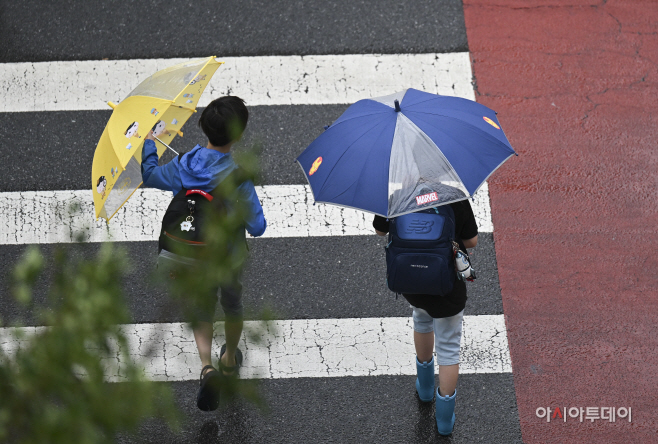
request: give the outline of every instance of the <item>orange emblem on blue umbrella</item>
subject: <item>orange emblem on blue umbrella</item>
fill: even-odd
[[[309,176],[313,175],[318,169],[322,162],[322,157],[318,157],[313,163],[309,172]]]
[[[500,129],[499,125],[497,124],[491,119],[485,116],[482,118],[488,123],[497,129]]]

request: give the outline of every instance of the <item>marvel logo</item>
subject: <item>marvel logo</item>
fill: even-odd
[[[422,205],[426,204],[430,202],[438,201],[438,196],[436,192],[432,192],[427,194],[421,195],[416,197],[417,205]]]

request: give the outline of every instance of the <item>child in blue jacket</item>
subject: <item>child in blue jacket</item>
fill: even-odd
[[[152,132],[145,139],[142,158],[142,177],[144,185],[170,191],[175,195],[182,189],[199,189],[209,193],[237,167],[230,153],[231,148],[240,138],[247,124],[248,112],[243,100],[234,96],[226,96],[215,100],[208,105],[201,115],[199,125],[208,139],[207,146],[196,145],[191,151],[159,167],[157,151]],[[204,307],[199,307],[199,321],[192,326],[202,365],[200,387],[197,396],[197,406],[203,410],[215,410],[219,401],[218,383],[220,379],[219,372],[212,366],[211,355],[213,332],[213,320],[219,287],[215,288]],[[226,315],[225,328],[226,345],[221,349],[219,365],[225,374],[235,374],[242,363],[242,355],[238,347],[243,325],[242,289],[238,278],[235,284],[221,288],[220,303]],[[254,237],[263,235],[267,225],[263,211],[252,181],[247,180],[237,188],[246,204],[248,216],[243,220],[247,231]],[[158,258],[158,265],[163,267],[182,266],[194,271],[194,259],[180,256],[163,249]]]

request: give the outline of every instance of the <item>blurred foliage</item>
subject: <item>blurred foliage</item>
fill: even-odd
[[[127,254],[109,244],[103,244],[93,260],[72,261],[62,246],[54,257],[49,307],[43,309],[32,306],[32,290],[44,267],[44,259],[37,248],[29,247],[13,273],[12,292],[18,302],[38,312],[37,322],[41,327],[16,327],[0,329],[0,442],[21,443],[88,443],[113,442],[118,434],[134,432],[146,418],[161,418],[173,430],[179,429],[181,417],[174,405],[173,396],[167,384],[158,384],[145,380],[139,366],[129,354],[129,344],[119,325],[132,322],[121,290],[129,264],[116,258]],[[235,180],[222,182],[221,195],[233,203],[229,212],[213,214],[207,231],[208,247],[198,253],[194,267],[173,270],[176,279],[171,279],[171,270],[158,270],[153,276],[182,307],[187,320],[194,324],[199,311],[192,309],[212,287],[234,284],[248,255],[243,223],[247,211],[236,188],[246,179],[253,179],[257,168],[254,151],[246,150],[239,155],[245,173]],[[256,380],[225,378],[221,400],[225,403],[240,395],[262,407]],[[257,328],[246,328],[243,333],[251,344],[263,343],[271,315],[264,312]],[[121,383],[108,382],[108,356],[119,356]],[[197,393],[189,393],[190,401]]]
[[[115,432],[134,430],[145,417],[162,417],[174,428],[178,423],[172,397],[166,387],[143,380],[140,369],[129,357],[126,339],[118,326],[130,320],[123,298],[121,287],[124,265],[114,259],[117,252],[110,244],[105,244],[94,260],[75,263],[70,262],[64,249],[58,251],[54,260],[54,276],[51,288],[51,308],[38,314],[39,324],[47,327],[4,329],[2,342],[21,345],[9,353],[0,348],[0,441],[27,443],[87,443],[112,442]],[[43,269],[44,260],[37,248],[30,247],[16,268],[13,277],[13,294],[24,306],[30,303],[33,284]],[[112,353],[119,355],[126,383],[114,384],[105,382],[105,366],[103,360]]]

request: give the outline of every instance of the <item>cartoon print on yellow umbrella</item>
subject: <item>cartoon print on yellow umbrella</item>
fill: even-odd
[[[205,80],[206,76],[207,75],[199,75],[190,82],[191,86],[192,85],[198,82]]]
[[[166,129],[166,124],[163,120],[159,120],[155,125],[152,130],[155,137],[159,137],[166,132],[167,134],[169,133]]]
[[[105,176],[101,176],[98,180],[96,187],[97,193],[101,194],[101,198],[104,199],[105,198],[105,194],[107,183]]]
[[[136,137],[141,138],[141,137],[138,133],[139,123],[135,120],[127,129],[124,134],[125,134],[127,138]]]
[[[141,184],[141,159],[145,133],[152,127],[157,138],[156,144],[158,156],[162,155],[176,135],[183,136],[181,128],[194,113],[199,99],[216,70],[222,64],[213,57],[203,59],[191,60],[158,71],[143,81],[119,104],[107,103],[114,109],[95,151],[92,167],[92,186],[96,217],[102,217],[108,220],[113,217]]]

